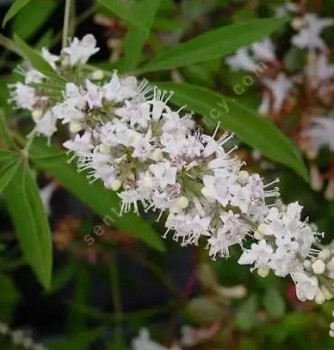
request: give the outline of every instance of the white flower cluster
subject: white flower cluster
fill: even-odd
[[[21,347],[25,349],[38,350],[48,350],[44,345],[39,343],[35,343],[34,341],[28,333],[24,331],[20,330],[11,330],[9,326],[5,323],[0,321],[0,334],[4,336],[8,336],[11,337],[11,340],[13,344]]]
[[[291,46],[283,58],[279,58],[276,53],[277,48],[272,40],[267,38],[248,47],[239,49],[237,53],[227,58],[226,62],[232,70],[242,70],[256,75],[262,88],[262,101],[258,109],[261,114],[269,116],[280,125],[284,125],[284,119],[289,117],[295,109],[301,117],[299,125],[294,128],[297,132],[295,137],[300,146],[312,163],[321,148],[328,148],[330,152],[334,150],[333,134],[334,130],[334,120],[332,111],[334,103],[333,91],[334,75],[334,65],[330,63],[330,57],[331,51],[327,46],[322,36],[323,30],[334,25],[334,18],[322,18],[313,13],[304,13],[302,8],[294,3],[288,3],[278,9],[277,16],[290,15],[294,17],[291,23],[292,27],[298,32],[291,39]],[[324,180],[314,163],[311,167],[312,180],[311,184],[314,189],[320,191],[324,186]],[[334,200],[334,178],[330,176],[324,195],[327,200]],[[305,64],[300,64],[298,68],[291,73],[287,73],[287,62],[295,61],[298,57],[305,57]]]
[[[168,348],[154,341],[150,338],[150,334],[148,330],[146,329],[141,329],[138,337],[134,338],[131,345],[131,350],[181,350],[177,345],[173,346],[170,348]]]
[[[171,347],[166,347],[158,343],[151,339],[149,331],[145,328],[141,329],[138,336],[132,339],[131,346],[131,350],[182,350],[182,348],[187,348],[196,346],[209,339],[213,337],[219,330],[219,326],[214,324],[208,327],[202,328],[195,328],[191,326],[186,326],[182,327],[181,331],[182,335],[180,340],[175,344]],[[181,349],[180,344],[182,347]]]
[[[262,114],[280,113],[291,92],[296,89],[306,80],[310,82],[316,94],[325,102],[329,93],[330,88],[329,84],[334,77],[334,66],[329,64],[329,51],[324,41],[320,35],[324,29],[334,25],[334,19],[328,18],[321,18],[312,13],[308,13],[300,17],[296,17],[292,25],[298,32],[291,39],[292,46],[301,50],[308,49],[308,61],[306,66],[303,71],[294,76],[287,76],[281,69],[281,63],[275,52],[276,48],[272,40],[267,38],[260,42],[253,44],[249,47],[241,48],[233,55],[226,59],[226,63],[234,70],[241,70],[258,74],[262,67],[258,65],[265,63],[273,67],[272,69],[277,71],[276,77],[272,78],[261,76],[259,78],[265,89],[263,96],[263,100],[259,110]]]
[[[258,174],[251,174],[242,169],[243,163],[232,155],[233,148],[228,150],[227,144],[232,136],[227,134],[217,137],[218,127],[213,136],[207,135],[196,128],[192,116],[181,109],[173,110],[168,102],[171,95],[150,87],[145,83],[139,83],[135,77],[120,78],[115,72],[109,81],[94,83],[84,75],[78,84],[67,82],[61,100],[43,94],[43,84],[34,88],[34,101],[44,101],[31,103],[28,108],[33,114],[37,111],[41,118],[36,118],[36,131],[49,137],[56,131],[56,120],[68,125],[73,137],[63,144],[77,158],[79,169],[88,171],[90,180],[102,180],[106,188],[117,191],[122,203],[121,212],[133,210],[138,213],[140,209],[157,211],[160,217],[166,212],[166,236],[170,231],[175,239],[183,245],[205,243],[212,258],[229,256],[230,247],[238,245],[243,251],[238,263],[252,265],[263,277],[271,271],[278,276],[291,275],[296,284],[298,298],[322,301],[330,295],[334,285],[323,258],[317,255],[318,251],[313,247],[317,242],[319,234],[311,225],[301,219],[302,207],[295,203],[282,207],[275,206],[274,202],[279,195],[273,183],[265,184]],[[96,51],[94,40],[89,47],[85,38],[81,41],[75,39],[69,48],[64,49],[60,60],[68,62],[86,62],[89,55]],[[31,98],[26,96],[16,97],[21,86],[19,82],[13,89],[13,98],[19,107],[26,107],[19,102]],[[75,45],[74,59],[69,49]],[[27,83],[26,89],[32,87]]]

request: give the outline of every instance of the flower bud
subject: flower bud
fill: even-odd
[[[209,194],[206,188],[207,187],[203,187],[201,190],[202,195],[207,198],[208,196],[209,198]]]
[[[237,179],[238,183],[242,185],[245,185],[248,181],[249,177],[249,173],[247,171],[243,170],[241,170],[238,174]]]
[[[317,259],[312,265],[312,269],[315,274],[323,274],[326,268],[326,264],[321,260]]]
[[[182,196],[177,199],[176,204],[179,209],[184,209],[188,207],[189,205],[189,201],[187,197],[183,196]]]
[[[95,71],[91,74],[91,78],[94,80],[99,80],[103,79],[104,75],[104,72],[101,70],[97,70]]]
[[[118,191],[122,185],[122,182],[120,180],[116,179],[111,183],[110,188],[114,191]]]
[[[99,147],[99,151],[104,154],[109,154],[111,150],[111,147],[107,145],[103,144],[100,144]]]
[[[43,110],[41,108],[37,108],[33,110],[32,113],[32,117],[35,122],[39,121],[42,118],[43,114]]]
[[[73,133],[77,133],[83,129],[83,124],[81,122],[74,120],[73,119],[70,123],[69,128],[70,132]]]
[[[262,237],[265,236],[270,235],[270,231],[267,224],[261,223],[258,227],[258,229],[257,230]]]
[[[321,290],[326,300],[331,300],[333,297],[333,295],[326,286],[322,285],[321,288]]]
[[[257,272],[259,276],[264,278],[267,277],[270,271],[271,270],[267,267],[263,267],[265,268],[259,268]]]
[[[298,17],[294,19],[293,19],[291,23],[291,25],[295,31],[296,30],[299,31],[303,26],[305,22],[303,18],[299,17]]]
[[[329,249],[325,249],[321,251],[320,252],[318,255],[318,259],[325,261],[326,260],[331,256],[331,253]]]
[[[321,303],[322,305],[325,301],[325,297],[321,291],[322,290],[319,290],[316,295],[315,298],[315,302],[320,305]]]
[[[257,240],[262,240],[263,239],[263,235],[261,235],[259,231],[256,231],[254,234],[254,238]]]
[[[310,260],[305,260],[303,264],[304,268],[308,271],[310,271],[312,266],[312,264]]]
[[[319,191],[321,190],[323,186],[323,182],[322,178],[318,169],[315,165],[312,165],[310,169],[310,176],[311,188],[315,191]]]
[[[334,182],[332,179],[329,181],[324,194],[325,199],[329,200],[327,201],[332,201],[334,198]]]
[[[162,160],[163,156],[162,151],[159,149],[155,149],[157,150],[154,150],[150,156],[150,159],[155,160],[153,161],[160,162],[158,161]]]

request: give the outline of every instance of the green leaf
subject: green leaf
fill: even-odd
[[[130,24],[139,28],[145,27],[145,22],[141,21],[140,17],[136,11],[135,8],[136,7],[134,3],[130,3],[128,0],[126,5],[124,0],[98,0],[96,1],[112,12],[117,16]]]
[[[0,161],[1,163],[12,160],[13,158],[17,153],[13,152],[14,151],[5,150],[1,149],[0,152]]]
[[[63,350],[74,349],[87,350],[91,348],[90,345],[99,338],[102,334],[104,330],[103,328],[99,328],[97,329],[87,330],[83,332],[77,333],[74,335],[67,336],[66,339],[54,342],[49,348],[51,349],[49,350]]]
[[[235,317],[235,322],[239,329],[243,331],[250,331],[255,326],[258,321],[257,314],[258,303],[257,302],[256,295],[251,295],[246,301],[241,304],[237,310]]]
[[[7,12],[4,18],[2,23],[2,27],[4,27],[10,19],[11,19],[22,9],[32,0],[15,0]]]
[[[12,179],[3,193],[20,245],[26,259],[31,266],[41,284],[47,289],[50,285],[52,268],[52,244],[50,228],[43,204],[38,189],[37,184],[26,161],[24,159]]]
[[[10,135],[10,134],[6,125],[5,118],[5,114],[3,109],[0,109],[0,136],[2,140],[1,140],[7,147],[11,147],[15,148],[16,146],[13,140]]]
[[[88,205],[91,209],[101,216],[106,224],[114,226],[141,240],[149,246],[159,251],[164,251],[164,244],[161,238],[149,224],[133,213],[129,213],[119,216],[120,206],[120,200],[117,194],[110,190],[106,190],[101,182],[97,181],[90,185],[85,174],[78,172],[74,164],[69,164],[66,154],[46,145],[44,139],[37,139],[33,144],[31,150],[32,161],[40,168],[54,176],[63,186],[71,192],[84,203]]]
[[[160,54],[142,68],[140,72],[148,72],[164,70],[191,65],[197,63],[215,59],[229,54],[242,47],[246,46],[267,36],[287,22],[285,18],[270,18],[268,19],[258,19],[243,23],[234,24],[209,31],[184,43],[166,50]]]
[[[116,337],[115,339],[110,342],[106,345],[106,350],[116,350],[114,349],[121,350],[128,350],[128,348],[126,344],[122,338],[120,337]]]
[[[56,8],[59,4],[59,2],[52,0],[30,0],[30,3],[14,18],[12,27],[14,32],[18,35],[25,40],[32,37],[42,26],[48,19],[52,13]]]
[[[161,0],[143,0],[137,5],[135,13],[143,19],[144,26],[139,28],[137,27],[131,26],[127,36],[126,37],[124,42],[125,60],[125,71],[136,67],[140,60],[143,46],[150,33],[154,20],[157,10],[160,5]]]
[[[288,166],[294,170],[305,179],[307,179],[307,171],[301,158],[297,150],[289,139],[280,132],[279,130],[271,121],[260,116],[256,113],[240,104],[233,99],[229,98],[205,88],[198,87],[188,84],[180,84],[169,82],[155,83],[159,88],[176,92],[171,99],[175,104],[180,106],[187,105],[188,108],[203,116],[206,123],[213,128],[221,121],[223,128],[235,133],[240,140],[260,151],[266,156],[274,161]]]
[[[6,162],[3,162],[3,166],[1,166],[0,171],[0,193],[5,189],[12,179],[17,171],[19,166],[19,155],[14,153],[10,158],[8,158]]]
[[[276,289],[274,288],[269,288],[266,293],[263,300],[263,304],[267,312],[272,316],[278,318],[283,316],[285,312],[285,303],[281,293]]]
[[[51,287],[49,291],[50,293],[54,293],[58,291],[66,285],[71,279],[74,275],[76,271],[76,265],[72,262],[68,262],[64,267],[55,272],[52,279]]]
[[[1,289],[0,297],[1,319],[2,322],[8,322],[13,318],[15,308],[20,298],[20,295],[12,279],[4,274],[0,274],[0,291]]]
[[[14,42],[16,43],[20,50],[23,56],[24,57],[29,61],[34,68],[43,74],[52,79],[59,82],[63,82],[64,78],[59,75],[58,74],[49,64],[48,62],[44,60],[40,54],[24,42],[18,35],[14,34]]]
[[[0,45],[2,46],[6,49],[17,54],[17,55],[21,56],[21,52],[17,45],[10,39],[1,34],[0,35]]]

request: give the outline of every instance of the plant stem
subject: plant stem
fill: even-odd
[[[110,267],[111,286],[113,305],[114,309],[115,327],[115,339],[118,338],[122,338],[122,325],[123,319],[122,306],[120,289],[119,278],[119,274],[117,260],[117,256],[116,258],[115,253],[113,250],[112,255],[112,259]]]
[[[22,153],[25,158],[28,158],[29,154],[29,151],[31,146],[34,139],[37,134],[36,128],[35,130],[34,128],[28,136],[27,135],[27,140],[24,148],[22,149]]]
[[[65,0],[65,5],[64,18],[63,27],[62,46],[63,48],[66,47],[69,34],[69,26],[71,10],[72,0]]]

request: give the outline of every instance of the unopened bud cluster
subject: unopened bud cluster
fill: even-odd
[[[44,345],[34,342],[34,341],[30,335],[26,332],[22,330],[12,330],[6,323],[2,322],[0,322],[0,333],[2,336],[6,336],[11,338],[11,342],[15,345],[20,346],[25,349],[36,350],[48,350]]]

